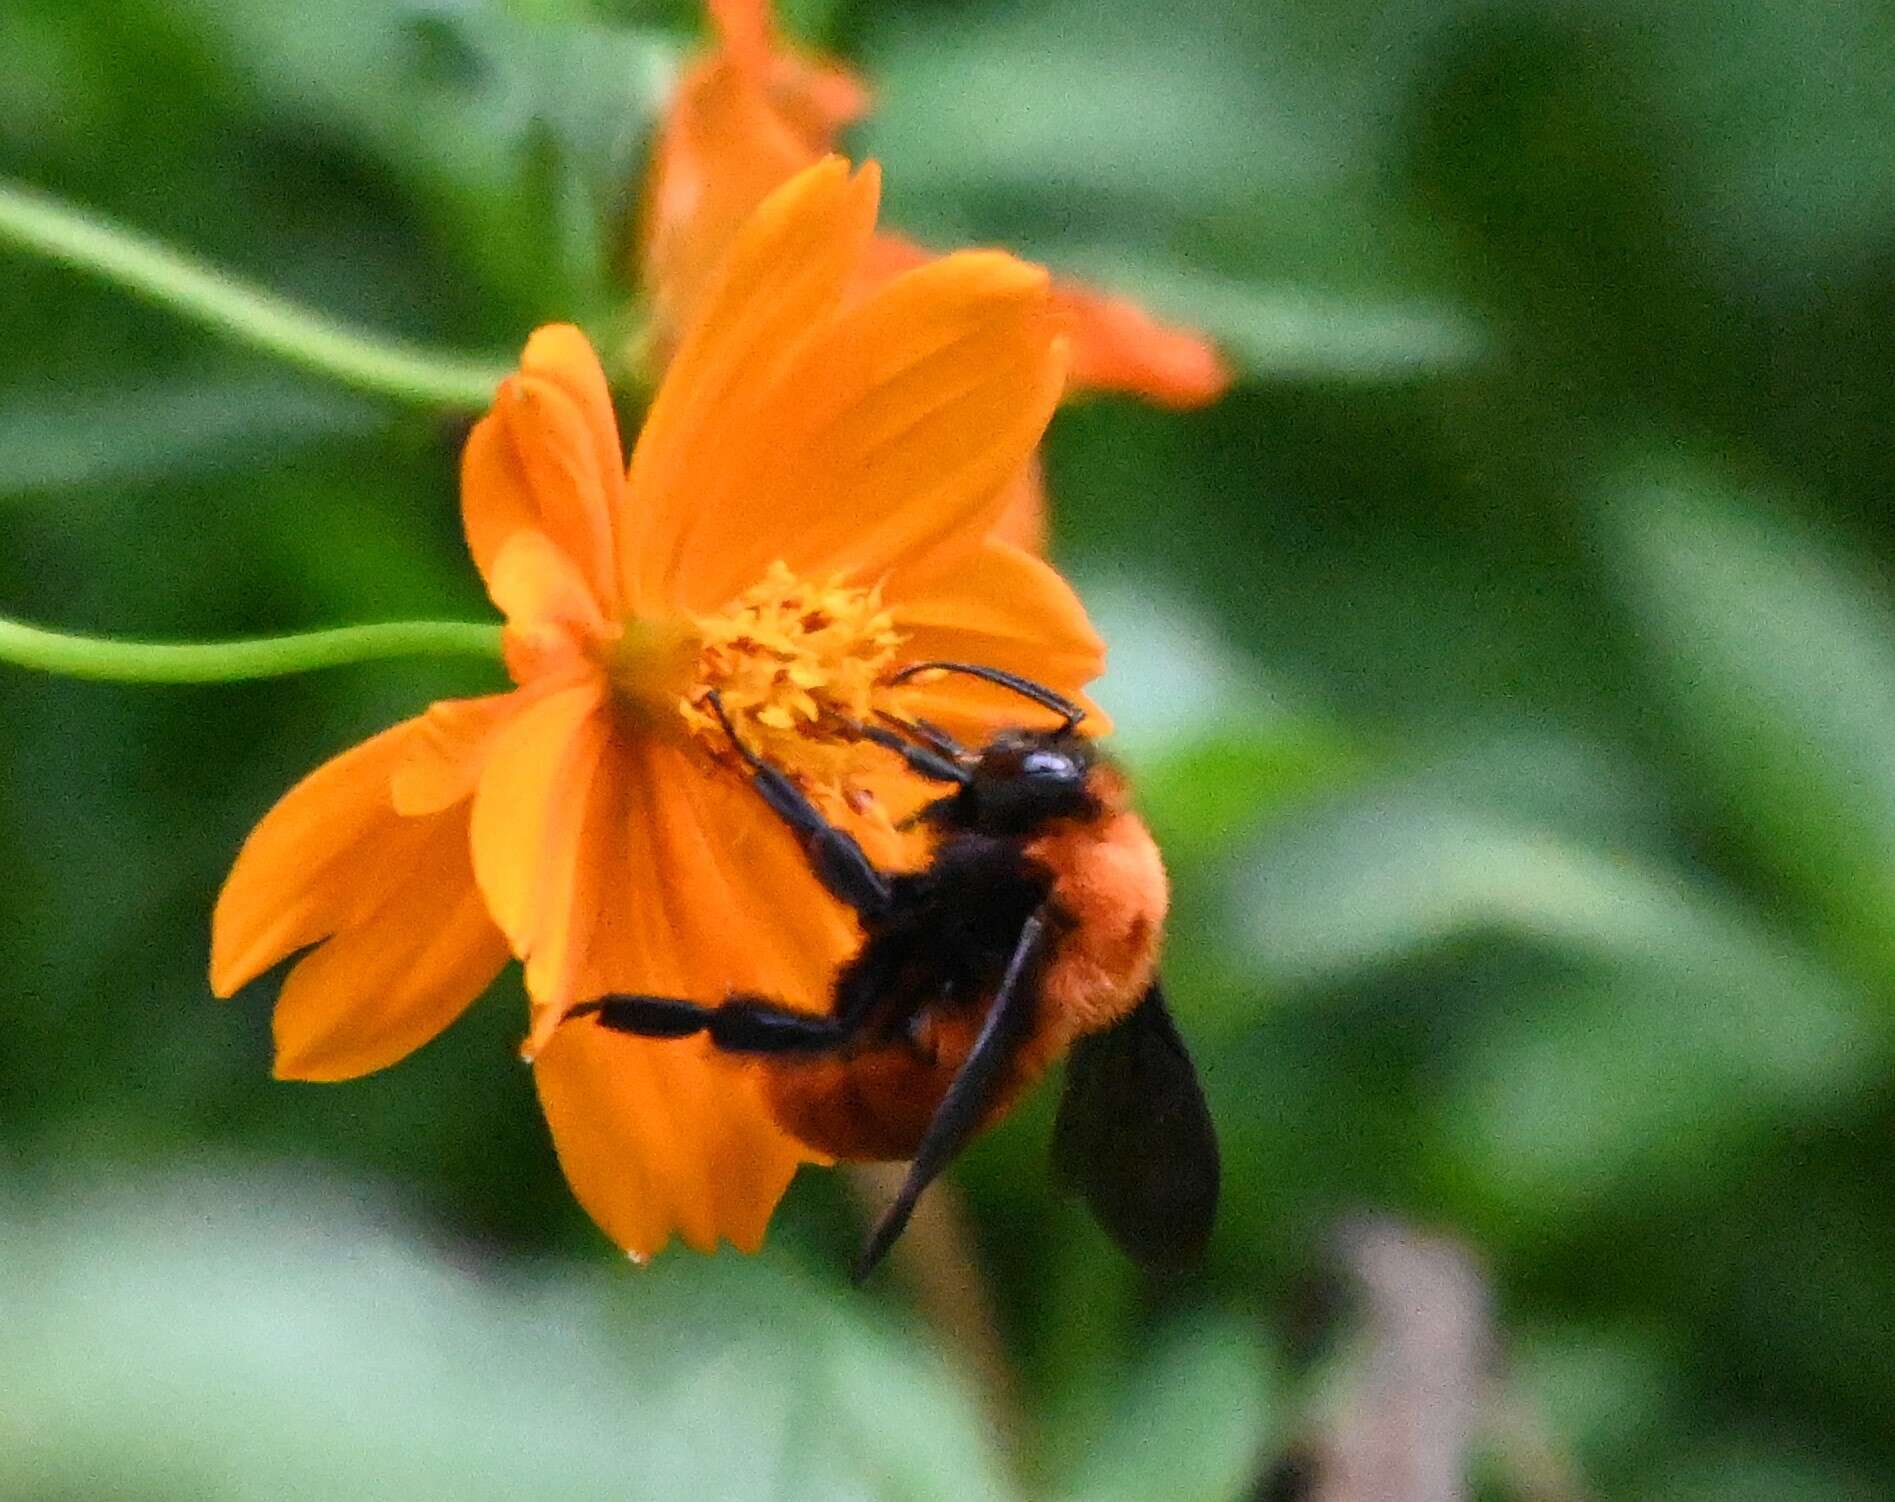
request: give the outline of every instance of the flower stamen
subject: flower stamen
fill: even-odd
[[[866,761],[856,727],[871,720],[885,690],[884,681],[905,638],[883,604],[880,586],[858,587],[835,578],[822,583],[799,577],[777,560],[762,579],[718,613],[695,621],[700,643],[696,680],[677,706],[688,727],[716,757],[731,754],[724,731],[703,701],[715,689],[733,726],[755,753],[790,773],[812,793],[860,810],[867,795],[857,778]]]

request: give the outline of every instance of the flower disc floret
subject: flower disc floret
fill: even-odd
[[[687,725],[716,756],[730,755],[725,732],[706,705],[715,690],[732,724],[758,756],[792,770],[813,792],[860,806],[860,791],[851,778],[863,761],[857,727],[872,720],[904,639],[878,588],[853,586],[836,577],[820,583],[798,577],[780,559],[723,611],[699,621],[698,680],[678,704]]]

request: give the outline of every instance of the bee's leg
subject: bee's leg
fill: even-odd
[[[980,1124],[1006,1076],[1006,1068],[1030,1033],[1037,989],[1027,977],[1039,960],[1046,935],[1046,921],[1037,910],[1024,924],[980,1031],[932,1118],[895,1200],[878,1222],[855,1264],[853,1276],[858,1283],[867,1277],[904,1229],[922,1192],[961,1151]]]
[[[566,1019],[593,1016],[608,1029],[649,1038],[679,1038],[706,1032],[714,1046],[730,1052],[760,1054],[816,1052],[841,1046],[857,1031],[852,1021],[834,1016],[795,1011],[756,997],[737,996],[715,1007],[672,998],[631,994],[607,996],[573,1007]]]
[[[971,775],[963,768],[930,746],[916,745],[884,727],[856,724],[852,727],[862,738],[891,751],[902,757],[911,770],[930,780],[965,786]]]
[[[828,891],[866,918],[883,913],[890,903],[890,888],[887,878],[876,868],[854,837],[830,823],[812,801],[779,769],[757,756],[736,734],[715,691],[705,697],[751,774],[752,785],[770,808],[802,842],[813,873]]]
[[[922,742],[937,755],[956,765],[967,763],[972,753],[938,726],[925,719],[917,718],[910,720],[878,710],[878,717],[907,736]]]

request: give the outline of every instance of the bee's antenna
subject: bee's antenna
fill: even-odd
[[[1044,686],[1005,671],[981,665],[947,661],[928,661],[907,666],[892,676],[889,683],[899,684],[925,671],[933,670],[962,673],[1006,688],[1065,717],[1065,723],[1060,727],[1059,734],[1071,734],[1085,718],[1086,710]]]

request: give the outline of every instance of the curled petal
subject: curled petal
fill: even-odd
[[[492,598],[513,624],[530,628],[551,625],[571,628],[593,634],[603,628],[605,619],[579,570],[564,551],[537,529],[523,529],[512,534],[494,559],[488,578]]]
[[[1076,389],[1116,391],[1139,395],[1160,406],[1181,409],[1203,406],[1222,396],[1232,381],[1231,371],[1212,343],[1199,332],[1159,321],[1132,301],[1061,279],[1053,283],[1054,309],[1072,341],[1071,385]]]
[[[1048,506],[1041,464],[1036,455],[1007,483],[998,506],[998,514],[991,536],[1035,555],[1044,553],[1046,547]]]
[[[231,993],[299,948],[320,945],[291,970],[276,1011],[279,1075],[335,1080],[393,1063],[445,1027],[486,987],[505,960],[505,944],[477,899],[467,865],[466,812],[455,808],[423,818],[404,818],[391,806],[390,779],[421,735],[420,721],[409,721],[345,752],[307,777],[280,800],[249,837],[217,902],[212,925],[212,986],[219,996]]]
[[[503,382],[491,410],[473,429],[462,457],[462,515],[471,552],[491,588],[495,564],[509,540],[525,529],[539,531],[569,558],[603,613],[615,614],[619,603],[615,534],[623,503],[623,461],[615,414],[603,373],[586,337],[570,325],[552,325],[536,331],[527,343],[518,372]]]
[[[501,548],[489,573],[489,594],[509,619],[502,641],[508,672],[522,686],[538,685],[555,678],[570,678],[588,667],[592,647],[619,630],[602,615],[593,593],[570,558],[540,531],[527,529],[515,532]]]

